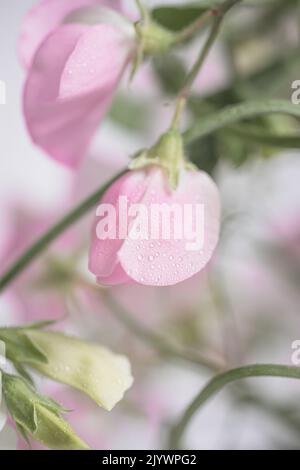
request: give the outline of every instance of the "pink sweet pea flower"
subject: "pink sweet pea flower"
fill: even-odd
[[[219,194],[215,184],[207,174],[201,171],[183,171],[179,185],[175,191],[171,191],[165,172],[158,166],[150,166],[143,169],[128,172],[114,183],[104,196],[99,207],[105,209],[109,206],[116,209],[114,216],[113,211],[108,211],[104,218],[98,217],[93,227],[92,242],[89,260],[89,269],[97,278],[99,284],[112,285],[132,282],[146,285],[159,286],[173,285],[189,278],[202,270],[211,258],[218,241],[220,224],[220,207]],[[130,211],[137,204],[142,205],[151,215],[151,208],[155,205],[171,207],[175,204],[182,209],[186,206],[191,206],[192,227],[196,227],[196,207],[202,206],[204,215],[202,220],[203,238],[201,248],[191,248],[188,244],[189,237],[176,238],[173,218],[169,240],[163,235],[161,229],[158,237],[153,237],[149,220],[145,226],[139,217],[128,218],[127,233],[126,237],[120,236],[120,228]],[[110,236],[99,236],[99,224],[104,222],[105,218],[109,227],[103,231]],[[142,234],[144,228],[147,233],[140,238],[132,235],[132,230],[137,230],[138,225]],[[120,206],[120,200],[126,197],[127,202],[127,216],[125,212],[124,205]],[[104,212],[97,211],[98,215],[104,216]],[[115,232],[113,226],[115,222],[116,228]]]
[[[73,169],[77,167],[88,150],[89,144],[101,120],[109,108],[124,71],[134,53],[135,47],[135,34],[134,27],[127,19],[111,9],[99,7],[108,5],[116,8],[120,3],[116,1],[86,0],[75,0],[66,2],[61,0],[45,0],[26,17],[21,37],[20,54],[24,63],[29,69],[24,94],[24,112],[28,130],[34,142],[53,158]]]
[[[37,50],[49,34],[55,30],[58,26],[62,24],[67,17],[80,11],[85,8],[89,8],[97,6],[107,7],[116,10],[121,10],[121,0],[41,0],[37,5],[32,8],[26,16],[22,24],[19,42],[19,53],[21,61],[25,68],[29,68]]]

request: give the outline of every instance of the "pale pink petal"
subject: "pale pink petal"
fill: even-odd
[[[176,240],[172,239],[168,240],[163,239],[157,240],[132,240],[129,236],[124,243],[119,253],[120,262],[125,272],[137,282],[146,285],[155,285],[160,286],[173,285],[189,278],[204,268],[211,257],[218,241],[220,225],[220,204],[218,191],[214,183],[205,172],[189,172],[183,175],[179,187],[175,192],[171,192],[168,187],[165,176],[160,169],[152,169],[149,176],[148,189],[141,202],[150,208],[150,204],[174,203],[185,204],[204,204],[204,244],[200,250],[192,251],[186,249],[187,239]]]
[[[101,25],[90,27],[76,24],[62,26],[49,35],[37,52],[28,76],[24,96],[24,112],[29,132],[34,142],[55,159],[72,168],[77,167],[88,149],[89,144],[101,120],[109,108],[114,94],[130,55],[130,50],[123,36],[111,26]]]
[[[96,279],[98,284],[100,284],[104,286],[113,286],[123,284],[130,284],[135,283],[125,272],[120,264],[116,264],[114,269],[110,275],[103,277],[98,276]]]
[[[19,54],[22,62],[25,67],[29,67],[37,50],[49,33],[59,26],[70,13],[78,9],[91,6],[103,6],[119,10],[121,9],[121,0],[42,0],[34,7],[28,13],[23,23],[19,43]]]
[[[187,244],[192,241],[184,235],[178,240],[174,238],[174,233],[171,229],[171,237],[167,240],[162,237],[155,239],[151,238],[150,223],[146,238],[134,240],[130,235],[123,239],[107,239],[103,241],[96,238],[96,223],[93,229],[93,240],[90,255],[90,269],[96,276],[99,283],[112,285],[132,281],[145,285],[160,286],[174,285],[189,278],[203,269],[210,259],[218,242],[220,226],[220,204],[219,195],[216,185],[205,172],[183,172],[177,191],[171,191],[165,174],[158,166],[140,171],[133,171],[125,175],[112,186],[101,203],[110,203],[116,208],[121,195],[126,195],[128,199],[128,208],[136,203],[143,204],[150,214],[152,204],[160,205],[164,203],[169,206],[177,203],[182,209],[186,203],[193,207],[193,214],[195,214],[196,204],[203,205],[204,217],[201,221],[203,229],[204,238],[201,247],[190,249]],[[129,221],[129,231],[140,222],[137,218]],[[119,219],[116,223],[118,237]],[[193,228],[195,229],[195,219],[193,215]]]
[[[128,16],[124,14],[124,12],[117,11],[114,9],[103,6],[91,6],[83,8],[78,9],[72,12],[65,18],[64,23],[76,23],[94,26],[98,24],[107,24],[112,26],[129,38],[135,37],[136,33],[133,20],[130,20]]]
[[[89,270],[96,275],[100,283],[111,285],[129,281],[128,277],[119,264],[118,253],[124,241],[125,240],[117,238],[113,239],[108,238],[102,240],[97,237],[96,228],[99,218],[97,218],[92,230],[92,242],[89,260]],[[119,217],[118,204],[120,196],[126,196],[128,201],[128,206],[133,203],[139,202],[143,195],[146,189],[146,183],[143,172],[128,172],[113,184],[101,200],[101,205],[105,204],[109,204],[116,209],[116,234],[118,234],[119,226]]]

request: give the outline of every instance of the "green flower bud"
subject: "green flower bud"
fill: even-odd
[[[3,373],[2,375],[4,397],[8,410],[16,424],[17,428],[24,438],[28,441],[30,437],[48,447],[52,449],[61,450],[85,450],[89,449],[88,445],[76,435],[74,431],[68,423],[62,418],[60,414],[66,411],[57,403],[53,400],[38,394],[27,381],[20,377]]]

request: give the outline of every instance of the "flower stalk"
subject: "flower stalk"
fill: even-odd
[[[184,434],[188,426],[195,415],[204,405],[209,400],[216,394],[226,385],[240,379],[251,377],[280,377],[300,379],[300,368],[296,367],[273,364],[254,364],[232,369],[217,375],[211,379],[203,389],[199,393],[183,413],[175,425],[171,428],[169,440],[169,449],[179,449],[183,447],[182,440]]]

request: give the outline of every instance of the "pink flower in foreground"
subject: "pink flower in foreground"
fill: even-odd
[[[113,8],[119,8],[119,1],[89,0],[44,0],[30,12],[25,20],[21,35],[20,52],[23,63],[29,69],[24,94],[24,110],[27,126],[33,141],[54,159],[72,168],[77,168],[86,152],[99,123],[110,106],[115,92],[123,73],[135,50],[135,33],[133,25],[123,16],[109,8],[101,8],[109,5]]]
[[[99,208],[115,207],[116,218],[111,210],[105,216],[108,227],[111,236],[101,238],[98,231],[99,225],[105,219],[98,217],[93,229],[92,240],[89,262],[89,270],[96,275],[98,283],[110,285],[134,282],[146,285],[161,286],[172,285],[185,280],[197,273],[208,263],[218,242],[220,223],[220,207],[219,194],[215,184],[207,174],[201,171],[182,171],[179,184],[176,190],[171,190],[166,173],[158,166],[149,166],[139,170],[131,171],[120,178],[112,185],[102,199]],[[136,205],[143,206],[150,215],[152,206],[172,208],[174,204],[178,208],[190,207],[191,223],[194,229],[199,228],[196,220],[196,207],[203,207],[202,231],[203,237],[201,248],[191,248],[188,243],[191,239],[183,236],[176,240],[175,231],[179,228],[174,221],[176,216],[171,216],[170,235],[169,240],[160,232],[158,237],[153,238],[151,230],[151,222],[143,225],[145,221],[139,212],[136,217],[128,218],[127,236],[120,237],[120,226],[124,224],[125,216],[125,205],[122,212],[120,201],[125,198],[127,202],[127,215]],[[133,236],[133,232],[144,234],[146,229],[146,237]],[[114,223],[117,227],[113,235]],[[200,234],[196,232],[195,237]]]

